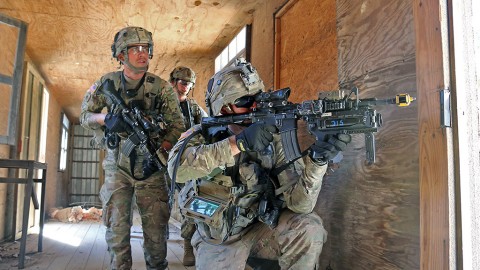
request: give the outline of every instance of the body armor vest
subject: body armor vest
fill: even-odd
[[[275,153],[272,143],[262,153],[250,152],[243,152],[239,154],[234,166],[223,170],[219,169],[208,177],[188,182],[179,195],[179,204],[181,211],[186,217],[194,219],[197,223],[200,235],[208,242],[212,242],[217,244],[232,240],[248,231],[250,225],[258,221],[264,222],[273,228],[276,224],[281,209],[285,203],[275,196],[275,184],[279,182],[270,174]],[[210,135],[211,142],[219,141],[231,135],[225,128],[213,130],[214,134]]]

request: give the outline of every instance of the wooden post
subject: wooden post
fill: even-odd
[[[448,172],[447,131],[440,126],[440,92],[444,87],[444,75],[441,30],[439,15],[440,8],[438,0],[415,0],[413,8],[416,38],[416,60],[417,80],[419,133],[420,221],[421,269],[449,269],[449,219]]]

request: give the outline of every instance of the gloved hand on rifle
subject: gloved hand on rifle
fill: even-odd
[[[329,135],[331,134],[326,135],[323,141],[318,141],[310,147],[310,152],[309,154],[312,160],[321,166],[329,162],[328,161],[334,158],[340,151],[345,151],[347,144],[351,142],[351,135],[347,134],[339,134],[334,135]]]
[[[148,177],[159,170],[159,169],[156,163],[152,159],[148,158],[147,158],[142,161],[143,168],[143,175],[144,177]]]
[[[104,120],[106,128],[111,132],[120,133],[120,132],[124,132],[128,130],[128,124],[124,121],[122,116],[120,112],[116,113],[109,112],[105,117],[105,120]]]
[[[236,135],[236,142],[237,146],[240,151],[261,151],[265,149],[269,144],[269,143],[273,141],[273,133],[278,132],[278,129],[273,125],[269,125],[260,122],[256,122],[241,132],[240,134]]]

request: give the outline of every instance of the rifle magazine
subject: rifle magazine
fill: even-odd
[[[296,159],[302,155],[298,141],[296,131],[296,129],[290,129],[292,130],[285,131],[280,133],[283,147],[284,149],[285,154],[285,158],[289,161],[295,160]]]

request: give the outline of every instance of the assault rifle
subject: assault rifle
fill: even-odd
[[[153,162],[159,169],[165,167],[165,165],[156,153],[157,148],[155,144],[150,138],[151,134],[161,134],[165,129],[163,120],[160,115],[150,120],[146,117],[142,111],[143,105],[132,101],[129,107],[115,89],[114,82],[108,78],[102,84],[97,91],[107,97],[113,105],[105,120],[110,122],[106,130],[106,144],[108,148],[113,149],[117,148],[120,141],[119,132],[126,132],[127,138],[121,150],[125,156],[130,157],[134,148],[139,147],[147,157],[149,162]],[[137,178],[134,174],[133,169],[133,164],[131,164],[131,175],[137,180],[145,180],[149,175],[145,175],[141,178]]]
[[[315,136],[316,142],[323,141],[325,135],[342,133],[347,134],[354,134],[361,133],[365,134],[366,154],[367,163],[371,164],[375,162],[375,143],[374,134],[382,124],[382,116],[373,107],[377,105],[397,104],[402,107],[410,105],[415,99],[408,94],[400,94],[393,98],[380,100],[375,98],[360,99],[358,88],[354,87],[348,95],[335,99],[326,97],[315,100],[309,100],[298,103],[289,102],[290,88],[285,88],[274,91],[262,92],[255,96],[256,106],[251,113],[235,115],[228,115],[202,118],[202,131],[204,136],[208,137],[208,128],[226,126],[230,124],[241,124],[247,122],[261,122],[274,125],[278,128],[284,149],[286,160],[291,161],[302,156],[297,137],[297,121],[302,120],[306,122],[309,133]]]

